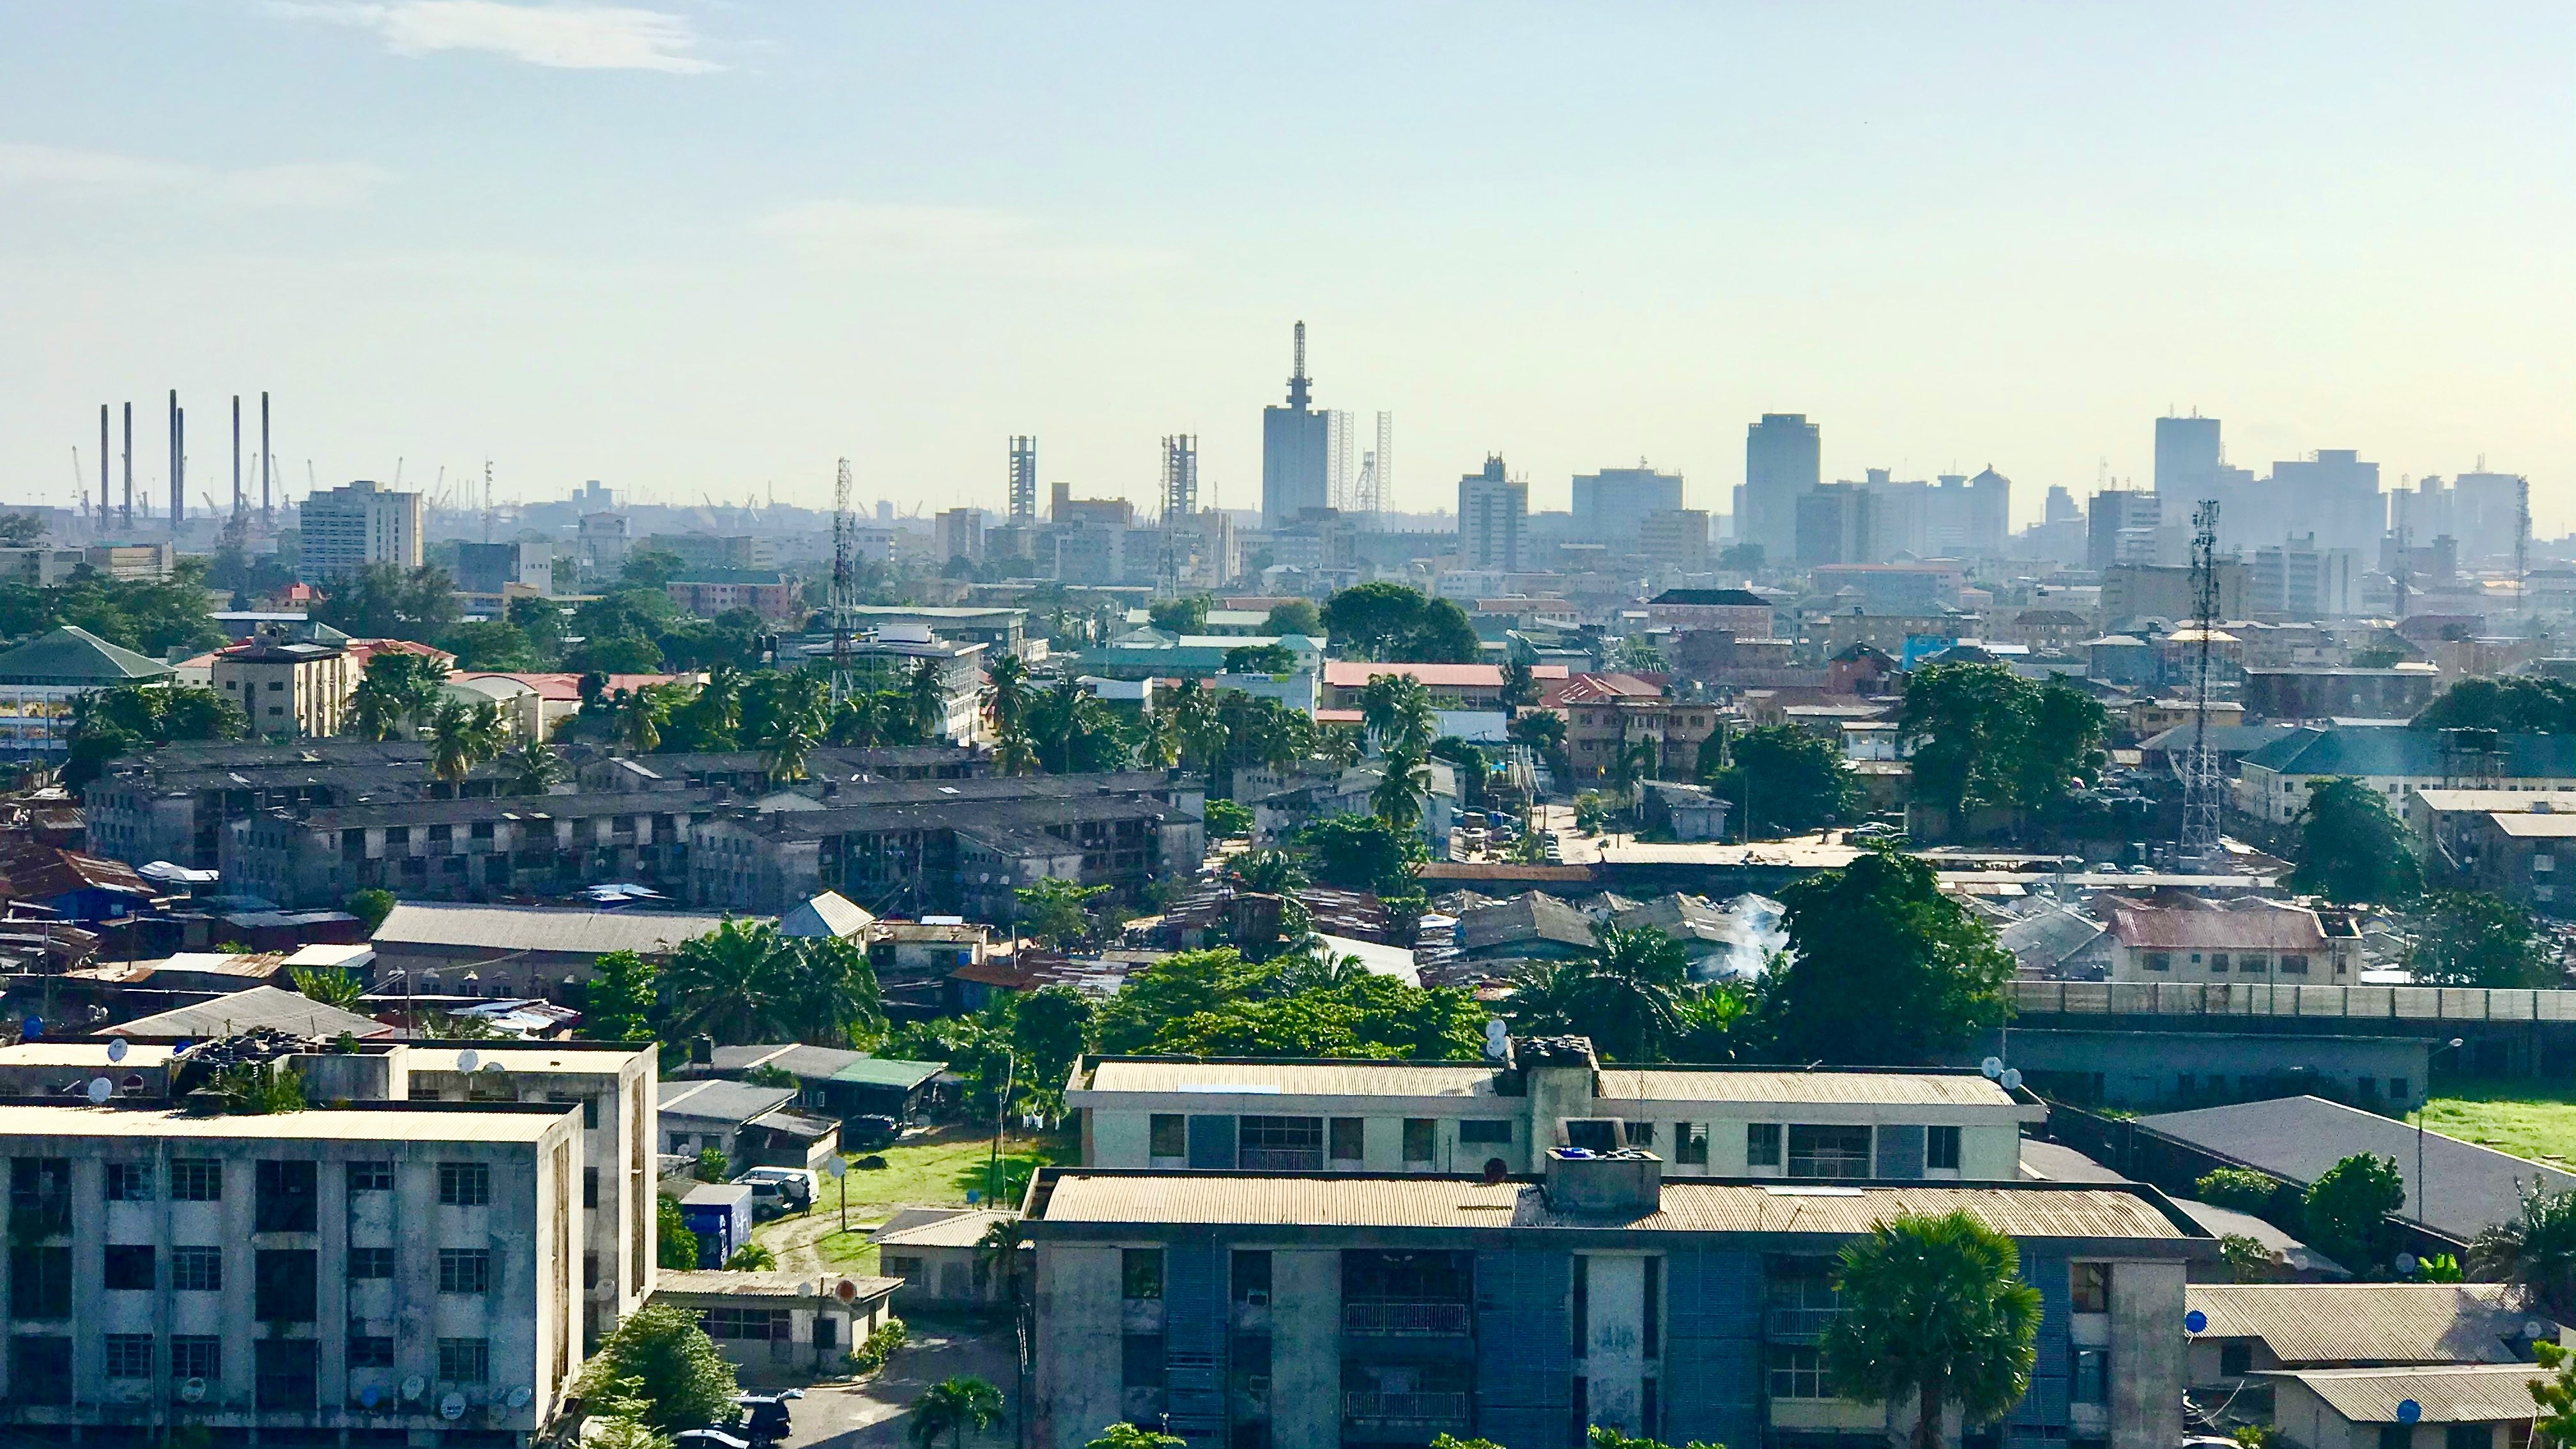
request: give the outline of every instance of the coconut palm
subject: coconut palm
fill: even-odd
[[[1183,763],[1201,773],[1209,772],[1226,751],[1227,729],[1216,698],[1195,679],[1184,681],[1176,693],[1170,711]]]
[[[929,1387],[912,1404],[912,1422],[906,1427],[909,1440],[921,1449],[931,1449],[944,1434],[953,1449],[961,1449],[967,1433],[980,1433],[1000,1423],[1005,1415],[1005,1401],[1001,1391],[988,1382],[972,1376],[955,1376]]]
[[[1429,793],[1431,776],[1428,764],[1422,753],[1407,743],[1385,754],[1382,761],[1386,774],[1371,795],[1371,812],[1395,831],[1406,833],[1413,831],[1421,822],[1424,802]]]
[[[978,1241],[977,1250],[979,1260],[985,1268],[990,1281],[996,1285],[999,1298],[1007,1302],[1016,1300],[1022,1224],[1016,1217],[995,1218]]]
[[[866,694],[854,694],[841,702],[831,713],[827,734],[830,744],[851,748],[866,748],[875,745],[881,737],[882,725],[874,697]]]
[[[521,740],[503,748],[495,758],[509,782],[511,793],[517,795],[544,795],[566,776],[562,759],[549,747],[535,740]]]
[[[488,701],[470,705],[452,697],[442,700],[429,715],[427,730],[431,771],[435,779],[454,784],[462,781],[475,765],[498,755],[508,734],[496,705]]]
[[[637,754],[649,753],[659,745],[661,738],[660,727],[667,714],[667,704],[661,693],[650,686],[640,686],[622,695],[615,708],[616,733]]]
[[[1417,753],[1428,748],[1436,732],[1436,718],[1427,691],[1418,681],[1404,675],[1389,674],[1373,677],[1362,691],[1361,708],[1367,731],[1383,752],[1410,745]]]
[[[1827,1327],[1820,1346],[1827,1383],[1842,1398],[1915,1403],[1917,1418],[1911,1440],[1916,1449],[1941,1449],[1944,1409],[1957,1403],[1968,1425],[1992,1423],[2019,1402],[2030,1387],[2042,1295],[2018,1277],[2018,1253],[2013,1241],[1960,1211],[1943,1215],[1896,1217],[1843,1249],[1834,1279],[1843,1309]]]
[[[906,693],[914,731],[918,739],[931,740],[942,738],[947,726],[948,691],[940,661],[926,658],[918,661],[909,679]]]
[[[1292,855],[1280,850],[1253,850],[1234,857],[1230,866],[1231,873],[1245,889],[1264,894],[1285,894],[1307,883],[1307,877]]]
[[[1311,753],[1338,769],[1346,769],[1357,762],[1362,752],[1362,738],[1359,730],[1349,725],[1337,724],[1313,728]]]
[[[773,783],[804,779],[807,760],[827,729],[828,690],[822,679],[802,672],[777,676],[758,736],[752,743],[763,753],[765,767]]]
[[[1639,781],[1654,778],[1656,755],[1654,742],[1649,739],[1622,740],[1613,745],[1606,772],[1615,794],[1625,802],[1634,803]]]
[[[769,924],[727,919],[715,931],[681,944],[661,973],[661,991],[669,1013],[669,1040],[683,1040],[703,1033],[722,1043],[773,1041],[796,1035],[801,1004],[795,964],[784,941]]]
[[[2516,1218],[2486,1227],[2470,1245],[2468,1266],[2480,1279],[2515,1284],[2529,1304],[2545,1310],[2555,1321],[2566,1322],[2576,1310],[2576,1192],[2544,1193],[2537,1177],[2529,1187],[2520,1189],[2521,1205]]]
[[[1531,968],[1511,999],[1511,1013],[1524,1034],[1560,1032],[1589,1036],[1604,1055],[1623,1061],[1667,1060],[1670,1046],[1684,1033],[1688,958],[1679,943],[1655,928],[1628,930],[1603,924],[1594,928],[1595,947],[1591,957]]]

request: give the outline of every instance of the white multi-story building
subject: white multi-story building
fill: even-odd
[[[1513,572],[1522,568],[1524,527],[1527,513],[1527,482],[1508,478],[1501,456],[1489,456],[1481,472],[1462,476],[1459,486],[1460,564],[1465,569]]]
[[[423,559],[423,499],[419,493],[384,490],[372,480],[359,480],[343,487],[307,496],[300,513],[302,533],[299,576],[310,583],[350,574],[372,564],[389,563],[408,569],[420,567]]]

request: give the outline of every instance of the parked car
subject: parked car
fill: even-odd
[[[901,1135],[901,1126],[894,1118],[875,1115],[862,1115],[844,1119],[841,1141],[842,1148],[851,1151],[865,1151],[892,1145]]]
[[[775,1394],[738,1393],[734,1397],[734,1404],[743,1411],[745,1417],[740,1431],[754,1447],[781,1442],[793,1431],[788,1401],[804,1397],[801,1389],[789,1389]]]
[[[809,1210],[818,1195],[816,1176],[810,1169],[765,1166],[750,1169],[735,1178],[733,1182],[752,1188],[754,1218],[764,1220],[792,1212]]]

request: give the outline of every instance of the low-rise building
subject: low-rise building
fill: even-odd
[[[2045,1118],[2038,1098],[1970,1071],[1792,1071],[1720,1067],[1600,1068],[1582,1038],[1515,1039],[1510,1063],[1194,1061],[1090,1056],[1078,1065],[1065,1096],[1081,1114],[1084,1165],[1105,1168],[1373,1173],[1456,1173],[1537,1171],[1550,1147],[1649,1148],[1665,1159],[1668,1177],[2004,1181],[2018,1176],[2020,1124]]]
[[[2095,905],[2112,937],[2111,980],[2119,982],[2191,982],[2216,981],[2348,986],[2358,984],[2362,941],[2349,922],[2338,916],[2330,933],[2327,919],[2314,909],[2255,897],[2217,901],[2176,893],[2141,901],[2105,895]]]
[[[881,1116],[907,1126],[927,1108],[936,1090],[936,1080],[948,1064],[879,1057],[864,1052],[799,1044],[713,1046],[704,1060],[680,1069],[674,1076],[684,1080],[705,1076],[740,1079],[756,1072],[783,1071],[797,1081],[796,1105],[805,1112],[844,1121],[861,1116]]]
[[[905,1311],[985,1308],[996,1304],[1005,1284],[995,1272],[994,1253],[986,1238],[996,1225],[1017,1222],[1016,1212],[987,1209],[903,1208],[869,1236],[879,1249],[881,1270],[903,1284],[895,1293],[895,1306]]]
[[[531,894],[560,895],[594,883],[639,882],[677,894],[687,890],[690,830],[717,808],[710,793],[684,792],[653,796],[617,793],[436,800],[354,805],[297,815],[274,809],[227,825],[219,864],[229,884],[291,908],[337,904],[357,889],[388,889],[405,898],[472,901]]]
[[[211,668],[211,687],[228,702],[243,710],[252,734],[263,738],[332,736],[343,732],[346,708],[357,687],[359,670],[345,649],[333,644],[282,639],[258,639],[215,652]]]
[[[76,626],[65,625],[0,652],[0,750],[16,753],[56,754],[67,750],[73,709],[78,699],[103,688],[171,680],[173,667],[120,647]]]
[[[1746,589],[1666,589],[1647,601],[1645,611],[1650,626],[1680,630],[1723,629],[1742,639],[1769,639],[1775,622],[1772,602]]]
[[[716,931],[728,916],[624,907],[607,910],[406,900],[398,903],[373,933],[377,991],[497,997],[559,995],[564,984],[588,981],[598,957],[613,951],[631,951],[648,960],[665,959],[685,943]]]
[[[1423,686],[1435,708],[1453,710],[1489,710],[1503,708],[1503,670],[1492,664],[1421,664],[1356,661],[1331,661],[1322,666],[1323,693],[1319,707],[1327,709],[1357,709],[1370,680],[1389,675],[1410,678]]]
[[[1818,1337],[1834,1319],[1833,1260],[1843,1247],[1899,1214],[1961,1211],[2014,1238],[2043,1306],[2031,1386],[1999,1427],[2003,1442],[2096,1442],[2114,1449],[2166,1449],[2182,1437],[2183,1341],[2178,1333],[2188,1264],[2215,1259],[2216,1242],[2152,1190],[2124,1184],[1829,1184],[1667,1180],[1655,1152],[1570,1153],[1546,1153],[1543,1176],[1186,1174],[1049,1168],[1033,1186],[1023,1232],[1035,1254],[1028,1442],[1044,1449],[1077,1449],[1113,1422],[1153,1423],[1196,1443],[1417,1444],[1443,1432],[1531,1449],[1570,1449],[1593,1424],[1673,1443],[1889,1442],[1910,1431],[1911,1407],[1836,1398],[1819,1370]]]
[[[2418,729],[2394,724],[2305,728],[2243,757],[2233,803],[2240,812],[2274,826],[2294,822],[2320,782],[2350,776],[2384,797],[2393,813],[2406,813],[2408,798],[2422,789],[2511,789],[2520,793],[2576,792],[2576,735],[2499,734],[2495,731]]]
[[[2248,717],[2258,720],[2319,720],[2339,717],[2410,719],[2430,704],[2441,682],[2439,671],[2431,664],[2400,663],[2387,668],[2303,667],[2244,670],[2242,696]]]
[[[2383,1449],[2523,1449],[2532,1444],[2537,1407],[2530,1390],[2551,1376],[2531,1364],[2414,1368],[2363,1368],[2293,1371],[2266,1376],[2276,1385],[2273,1423],[2288,1444]]]
[[[843,1356],[893,1317],[893,1299],[903,1279],[861,1274],[811,1274],[779,1271],[667,1270],[660,1272],[653,1302],[693,1310],[719,1352],[749,1383],[778,1382],[802,1384],[841,1373]]]
[[[361,803],[494,794],[500,771],[491,763],[477,764],[461,782],[439,781],[431,774],[425,743],[316,738],[295,741],[172,745],[114,760],[82,792],[93,848],[131,863],[165,861],[200,870],[219,867],[225,825],[271,809],[299,813]]]
[[[796,1110],[797,1088],[764,1086],[724,1079],[710,1079],[687,1083],[670,1082],[659,1100],[659,1129],[666,1154],[693,1156],[710,1149],[718,1151],[735,1170],[761,1164],[816,1169],[829,1159],[838,1145],[838,1122]]]
[[[735,568],[692,568],[664,586],[673,605],[693,616],[712,619],[734,610],[748,610],[770,623],[800,620],[808,614],[799,585],[773,569]]]
[[[2511,1285],[2492,1283],[2422,1284],[2251,1283],[2190,1285],[2186,1291],[2187,1309],[2202,1315],[2205,1325],[2191,1333],[2188,1382],[2201,1395],[2218,1395],[2249,1387],[2248,1377],[2275,1371],[2436,1365],[2529,1364],[2535,1338],[2556,1343],[2560,1327],[2526,1308]]]

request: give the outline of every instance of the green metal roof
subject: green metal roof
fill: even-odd
[[[100,686],[167,679],[176,673],[173,667],[110,643],[78,627],[66,625],[0,653],[0,685],[39,686]]]
[[[867,1086],[887,1087],[910,1090],[946,1070],[947,1063],[875,1058],[862,1058],[835,1071],[829,1080]]]

